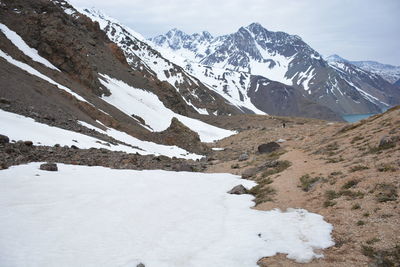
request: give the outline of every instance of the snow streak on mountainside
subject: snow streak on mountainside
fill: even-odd
[[[150,41],[157,45],[164,55],[176,63],[185,66],[187,70],[192,68],[192,64],[198,63],[212,67],[226,69],[232,71],[241,71],[253,75],[260,76],[292,86],[301,91],[303,95],[310,100],[326,106],[340,114],[354,113],[377,112],[386,107],[385,103],[387,99],[391,99],[390,105],[398,103],[399,94],[391,95],[393,87],[387,92],[376,85],[365,81],[361,84],[355,83],[343,75],[342,71],[330,65],[314,50],[299,37],[282,32],[270,32],[257,23],[253,23],[246,27],[242,27],[235,33],[217,37],[213,37],[207,33],[188,35],[177,29],[173,29],[165,34],[150,39]],[[199,75],[194,75],[202,80]],[[386,95],[382,99],[380,95]]]
[[[45,80],[50,83],[57,86],[58,88],[67,92],[72,95],[77,99],[83,102],[87,102],[86,100],[74,92],[70,89],[62,85],[61,85],[50,78],[44,75],[38,71],[27,64],[24,63],[16,60],[2,51],[0,49],[0,57],[8,61],[9,63],[14,65],[25,71],[42,79]]]
[[[44,65],[49,68],[59,71],[61,71],[57,68],[47,60],[42,57],[38,54],[37,50],[32,48],[27,45],[24,41],[18,34],[11,30],[5,25],[0,23],[0,31],[15,45],[26,55],[28,56],[35,61],[40,63]]]
[[[187,71],[207,85],[213,90],[221,95],[230,102],[245,112],[250,111],[256,114],[267,114],[254,106],[254,105],[248,95],[248,90],[250,82],[250,74],[243,72],[232,71],[228,69],[217,68],[195,63],[188,63],[185,67],[186,71]]]

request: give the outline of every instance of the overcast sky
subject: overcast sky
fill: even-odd
[[[164,33],[173,28],[178,28],[188,33],[200,32],[205,29],[215,36],[234,32],[242,26],[246,26],[253,22],[259,22],[268,30],[285,32],[298,35],[312,47],[325,56],[336,53],[345,58],[352,60],[373,60],[389,64],[400,65],[400,0],[228,0],[222,1],[214,0],[94,0],[69,0],[73,5],[80,7],[94,7],[113,17],[148,38]]]

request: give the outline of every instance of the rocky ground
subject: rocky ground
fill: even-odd
[[[137,170],[150,169],[160,169],[174,171],[201,171],[206,168],[206,161],[201,161],[185,160],[181,159],[150,155],[144,156],[137,154],[130,154],[123,152],[117,152],[104,149],[80,149],[75,146],[62,146],[56,145],[52,147],[48,146],[34,146],[31,141],[4,142],[5,137],[0,135],[0,169],[6,169],[11,166],[23,164],[31,162],[56,162],[68,164],[91,166],[101,166],[119,169],[133,169]]]
[[[99,149],[79,149],[75,147],[62,147],[57,145],[53,147],[35,146],[29,141],[11,141],[4,137],[0,138],[0,169],[14,165],[37,161],[132,169],[158,169],[182,171],[228,172],[257,181],[259,185],[247,192],[255,196],[255,209],[264,210],[294,208],[303,208],[322,215],[334,226],[333,236],[336,242],[335,246],[323,251],[324,257],[313,261],[305,266],[400,266],[400,219],[399,206],[400,166],[400,107],[354,124],[338,123],[330,123],[318,120],[283,117],[270,117],[251,115],[234,116],[224,119],[209,116],[208,122],[221,127],[238,130],[238,134],[208,145],[206,158],[201,161],[188,161],[160,156],[143,156]],[[259,260],[259,266],[297,266],[294,262],[286,259],[285,254]],[[176,131],[170,131],[162,134],[175,138]],[[274,142],[262,148],[260,153],[259,145]],[[198,137],[190,135],[190,139],[197,140]],[[179,123],[174,129],[182,127]],[[245,193],[240,190],[236,193]]]
[[[212,165],[208,165],[207,172],[228,172],[240,175],[244,178],[257,181],[259,185],[249,191],[255,195],[256,209],[262,210],[294,208],[303,208],[322,215],[334,226],[333,236],[337,245],[324,251],[325,257],[305,265],[310,266],[400,266],[400,218],[398,193],[400,184],[400,107],[354,124],[332,123],[312,120],[306,121],[286,120],[286,128],[282,128],[282,118],[269,119],[259,126],[247,125],[240,133],[215,143],[216,147],[225,148],[225,151],[214,151]],[[259,266],[295,266],[295,263],[285,258],[285,254],[259,260]],[[280,140],[281,149],[270,153],[259,153],[257,149],[260,144]]]

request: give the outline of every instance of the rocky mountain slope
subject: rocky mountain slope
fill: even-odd
[[[209,142],[233,133],[204,123],[189,116],[199,113],[191,103],[172,85],[159,79],[148,70],[140,67],[132,68],[132,58],[127,60],[122,50],[106,36],[98,24],[76,10],[65,1],[1,1],[0,12],[0,79],[1,115],[3,120],[11,123],[2,132],[15,140],[21,136],[17,126],[26,127],[32,131],[32,141],[36,144],[53,140],[52,144],[71,145],[71,141],[75,140],[74,146],[85,148],[95,147],[144,154],[162,155],[189,158],[198,157],[188,151],[201,154],[205,152],[201,142]],[[242,112],[205,87],[199,95],[206,94],[202,101],[199,97],[196,103],[202,103],[204,109],[209,108],[212,112],[224,114],[233,114]],[[180,125],[171,122],[174,117],[186,126],[197,138],[188,133],[191,142],[185,142],[176,136],[172,138],[168,132],[174,132],[173,128]],[[70,141],[62,136],[70,136]],[[44,134],[41,128],[47,129]],[[47,125],[54,126],[48,129]],[[163,134],[158,132],[168,131]]]
[[[384,89],[360,76],[349,79],[323,59],[320,54],[304,42],[300,37],[282,32],[270,32],[257,23],[253,23],[245,27],[241,27],[237,32],[223,36],[213,37],[207,33],[188,35],[179,30],[174,29],[165,34],[149,39],[156,45],[164,55],[187,70],[196,69],[196,65],[201,64],[210,67],[242,72],[267,78],[295,88],[309,100],[325,106],[339,114],[344,114],[378,112],[382,108],[399,103],[399,93],[390,84],[386,84]],[[204,71],[195,71],[191,73],[203,80],[197,73],[204,73]],[[361,84],[352,82],[353,79],[363,80]],[[394,102],[385,103],[389,99]]]

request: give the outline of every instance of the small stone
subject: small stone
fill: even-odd
[[[146,266],[142,263],[140,263],[136,266],[139,267],[144,267]]]
[[[24,144],[27,146],[33,146],[33,142],[31,141],[24,141]]]
[[[78,147],[74,145],[71,145],[71,148],[74,149],[78,149]]]
[[[383,136],[380,141],[379,144],[379,148],[386,149],[384,148],[388,148],[394,146],[397,141],[398,141],[398,137],[384,136]]]
[[[53,163],[43,163],[45,164],[41,164],[40,167],[41,170],[50,171],[58,171],[58,169],[57,164]]]
[[[10,140],[9,139],[7,136],[3,135],[0,134],[0,144],[4,144],[9,143]]]
[[[238,159],[240,161],[245,161],[249,159],[249,155],[246,153],[244,153],[240,155]]]
[[[0,103],[3,104],[11,104],[11,101],[5,98],[0,98]]]
[[[229,191],[227,192],[230,194],[237,194],[235,195],[247,194],[247,189],[242,185],[238,185],[234,187]]]

